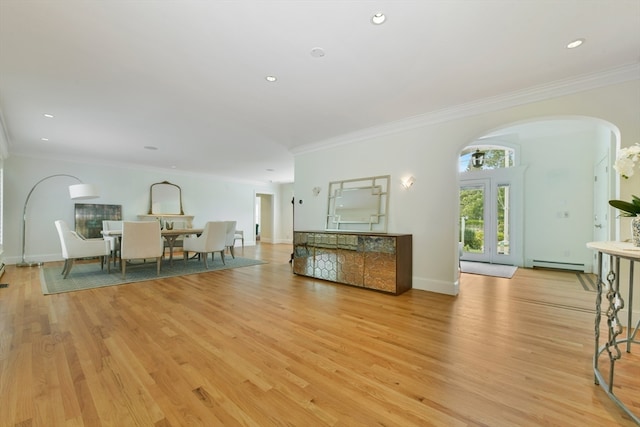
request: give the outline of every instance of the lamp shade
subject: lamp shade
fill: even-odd
[[[92,184],[86,184],[82,183],[80,184],[70,185],[69,190],[70,198],[75,200],[90,199],[99,197],[99,193],[97,187]]]

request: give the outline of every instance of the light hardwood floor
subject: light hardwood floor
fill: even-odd
[[[0,426],[8,426],[480,426],[622,426],[633,425],[593,381],[592,364],[595,292],[585,291],[573,273],[520,269],[511,280],[463,274],[460,294],[456,297],[414,290],[394,296],[292,275],[289,263],[290,246],[261,244],[236,255],[267,260],[269,264],[49,296],[42,296],[38,268],[18,269],[10,265],[0,281],[11,285],[0,291]],[[619,372],[619,394],[640,411],[640,362],[637,350]]]

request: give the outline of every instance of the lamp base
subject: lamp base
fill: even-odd
[[[41,262],[21,262],[16,264],[16,267],[34,267],[41,266],[45,263]]]

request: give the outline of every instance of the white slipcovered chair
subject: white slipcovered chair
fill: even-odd
[[[189,256],[189,252],[197,252],[204,261],[205,268],[208,268],[207,261],[208,254],[212,252],[212,259],[215,252],[220,252],[222,258],[223,264],[225,263],[224,256],[224,252],[226,244],[227,234],[227,222],[223,221],[210,221],[205,224],[202,234],[196,237],[191,237],[184,239],[183,252],[185,263],[187,262]]]
[[[234,241],[233,246],[235,246],[235,241],[237,240],[241,240],[241,244],[243,251],[244,249],[244,234],[243,230],[236,230],[235,233],[234,237]]]
[[[65,261],[62,273],[65,279],[66,279],[72,268],[75,259],[94,257],[100,257],[101,263],[101,269],[104,269],[105,260],[110,274],[110,265],[109,256],[111,252],[109,242],[102,239],[84,239],[74,231],[70,230],[66,222],[62,220],[56,220],[55,225],[59,235],[63,257]]]
[[[232,258],[235,258],[234,247],[235,242],[236,226],[236,221],[226,221],[227,226],[226,231],[226,238],[225,245],[228,249],[230,254],[231,254]]]
[[[164,248],[163,239],[161,235],[160,223],[157,221],[123,221],[123,225],[121,241],[121,261],[122,277],[125,278],[127,261],[139,259],[156,259],[157,273],[159,275],[161,267],[161,263],[164,252]]]
[[[115,265],[120,253],[120,236],[115,236],[103,235],[104,240],[108,241],[110,245],[111,253],[111,258],[112,256],[114,267]],[[102,223],[103,231],[122,231],[122,220],[103,220]]]

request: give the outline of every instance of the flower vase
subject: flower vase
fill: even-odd
[[[637,247],[640,247],[640,215],[636,215],[638,216],[633,217],[631,221],[631,236],[633,245]]]

